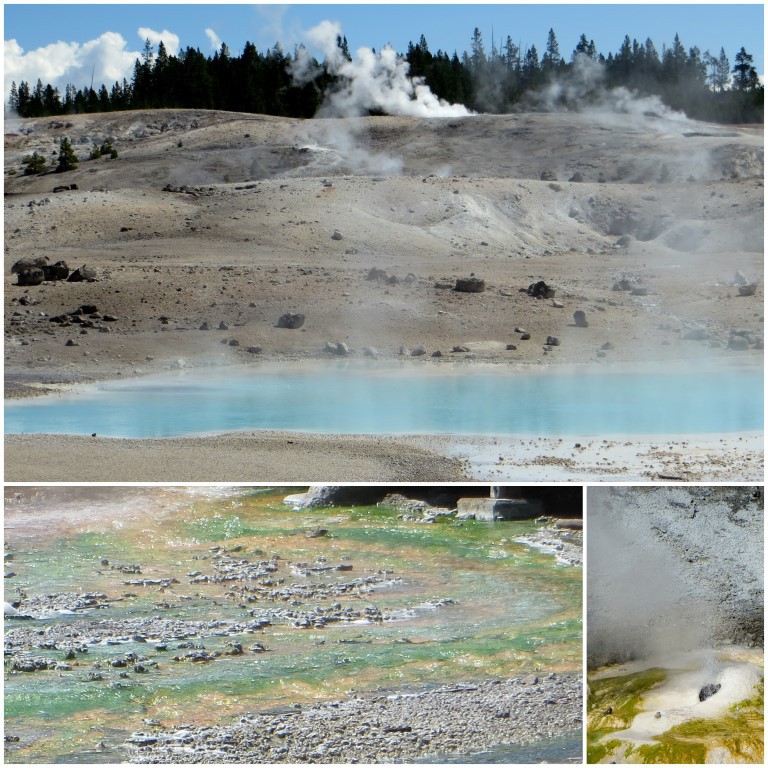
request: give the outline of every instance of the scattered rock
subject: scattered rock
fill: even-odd
[[[277,328],[297,329],[302,327],[305,321],[305,315],[298,313],[286,313],[280,317],[277,323]]]
[[[85,265],[71,272],[67,279],[70,282],[93,282],[98,279],[96,271],[92,268]]]
[[[344,239],[342,233],[337,230],[334,230],[333,234],[331,235],[331,239],[336,241],[340,241]]]
[[[17,285],[22,286],[36,286],[41,284],[46,277],[42,268],[29,268],[27,269],[23,269],[17,273]]]
[[[546,345],[551,346],[560,346],[560,339],[557,337],[552,336],[548,336],[546,341]]]
[[[458,278],[456,281],[454,290],[458,292],[480,293],[485,291],[486,286],[485,281],[474,276],[466,278]]]
[[[756,294],[757,286],[756,282],[751,284],[741,285],[738,288],[738,292],[739,296],[751,296]]]
[[[48,257],[44,256],[39,257],[29,258],[22,258],[14,263],[11,268],[11,274],[17,274],[22,271],[37,268],[41,269],[48,265]]]
[[[589,324],[586,318],[586,313],[582,310],[576,310],[573,315],[574,322],[577,327],[587,328]]]
[[[552,299],[556,294],[555,289],[548,285],[542,280],[529,285],[527,291],[528,295],[538,299],[540,298],[547,299]]]

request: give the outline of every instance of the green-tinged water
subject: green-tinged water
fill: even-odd
[[[371,507],[295,511],[281,502],[294,488],[269,490],[149,488],[58,489],[15,489],[21,496],[6,492],[6,545],[13,558],[6,563],[5,599],[10,602],[39,595],[94,592],[106,595],[106,607],[33,619],[6,621],[5,631],[153,617],[165,620],[250,622],[258,611],[328,609],[333,605],[360,611],[374,605],[387,619],[370,623],[346,621],[300,629],[281,619],[248,635],[191,637],[190,643],[223,654],[208,662],[177,661],[179,640],[168,642],[165,650],[151,637],[114,644],[91,644],[67,662],[72,668],[13,673],[5,662],[5,733],[16,740],[6,745],[6,762],[114,762],[120,760],[119,744],[149,719],[166,725],[222,723],[243,713],[323,699],[343,698],[349,691],[430,686],[479,678],[512,676],[532,670],[571,671],[581,668],[581,569],[558,566],[553,558],[512,541],[534,527],[527,523],[457,523],[450,517],[428,526],[400,520],[396,509]],[[231,590],[261,582],[193,582],[192,574],[214,574],[214,546],[227,550],[233,559],[276,562],[272,590],[283,590],[295,584],[337,585],[375,576],[374,591],[268,599]],[[113,658],[132,652],[145,658],[145,672],[111,666]],[[328,570],[298,576],[290,564],[331,565]],[[32,654],[64,662],[67,650],[34,648]],[[225,655],[235,641],[243,644],[242,655]],[[262,654],[249,650],[257,641],[269,649]],[[319,528],[328,533],[309,538]]]
[[[633,674],[592,680],[588,702],[587,763],[682,764],[731,763],[764,763],[764,685],[762,681],[754,688],[752,697],[731,704],[725,712],[715,716],[690,718],[650,738],[639,740],[621,737],[637,715],[644,711],[644,696],[667,680],[667,672],[657,667]]]

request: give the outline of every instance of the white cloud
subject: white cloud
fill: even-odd
[[[158,44],[162,41],[169,56],[175,56],[178,54],[180,41],[179,36],[165,29],[161,33],[147,27],[141,27],[136,31],[142,42],[148,39],[153,46],[156,54]]]
[[[212,28],[206,28],[205,32],[210,42],[212,50],[216,51],[220,50],[222,45],[222,41],[216,33]]]
[[[38,78],[45,84],[51,83],[63,95],[66,84],[72,83],[78,88],[89,87],[93,78],[94,88],[104,83],[109,88],[116,81],[132,78],[134,62],[141,52],[128,50],[126,41],[119,33],[105,32],[97,38],[83,43],[60,41],[26,52],[21,47],[15,39],[4,41],[4,89],[3,100],[7,101],[11,82],[27,81],[33,88]]]

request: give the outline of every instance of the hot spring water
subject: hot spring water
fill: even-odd
[[[296,512],[282,504],[283,496],[297,489],[271,490],[154,488],[40,489],[23,488],[6,503],[6,544],[13,558],[7,565],[17,574],[5,582],[5,600],[13,600],[17,589],[31,596],[68,592],[96,592],[118,599],[106,608],[6,623],[6,632],[16,627],[43,629],[50,625],[157,617],[190,621],[248,621],[248,609],[291,608],[285,600],[246,602],[226,596],[232,583],[191,582],[191,573],[212,573],[212,547],[238,548],[233,557],[256,561],[280,554],[278,577],[287,584],[330,584],[373,575],[382,577],[372,593],[310,598],[304,609],[337,601],[360,610],[370,603],[399,618],[381,623],[330,623],[324,628],[297,629],[280,620],[254,635],[195,637],[191,642],[222,653],[234,640],[247,649],[257,640],[270,652],[220,657],[209,663],[174,662],[178,640],[161,652],[152,639],[88,645],[88,653],[78,653],[71,669],[7,674],[5,680],[5,733],[20,736],[23,747],[6,751],[7,762],[120,761],[119,745],[148,719],[166,724],[226,722],[239,714],[326,698],[343,699],[351,689],[426,687],[480,677],[513,677],[527,669],[576,670],[581,667],[581,569],[557,566],[554,558],[514,542],[515,536],[534,529],[530,523],[487,524],[470,521],[457,527],[450,518],[429,526],[401,521],[397,509],[378,507],[336,508]],[[109,660],[130,651],[148,657],[160,666],[122,679]],[[315,563],[319,557],[329,564],[347,563],[353,570],[295,576],[288,563]],[[128,580],[177,579],[170,587],[127,585]],[[64,651],[37,649],[32,653],[64,660]],[[141,574],[126,573],[111,566],[138,564]],[[307,530],[326,529],[330,534],[307,539]],[[508,753],[502,749],[487,762],[503,762]],[[104,679],[90,679],[97,663]],[[563,747],[559,742],[543,747],[545,752]],[[454,601],[436,608],[434,598]],[[568,741],[580,755],[579,739]]]
[[[97,434],[109,437],[154,438],[257,429],[333,433],[386,434],[452,434],[546,436],[587,436],[678,435],[762,430],[763,424],[763,373],[761,368],[666,369],[649,372],[600,371],[587,373],[549,370],[542,373],[517,373],[495,368],[474,369],[344,365],[311,367],[265,366],[185,371],[94,385],[73,393],[5,402],[5,433]]]

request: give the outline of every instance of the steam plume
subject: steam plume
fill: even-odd
[[[463,105],[449,103],[435,96],[422,79],[409,76],[409,64],[388,45],[377,53],[367,48],[359,48],[351,62],[336,43],[341,34],[341,27],[335,22],[323,21],[307,33],[308,41],[323,52],[328,72],[339,78],[339,87],[332,92],[319,112],[317,117],[350,117],[361,116],[372,111],[381,111],[390,115],[420,117],[456,117],[471,114]],[[291,74],[297,82],[307,82],[318,73],[306,49],[300,48]]]

